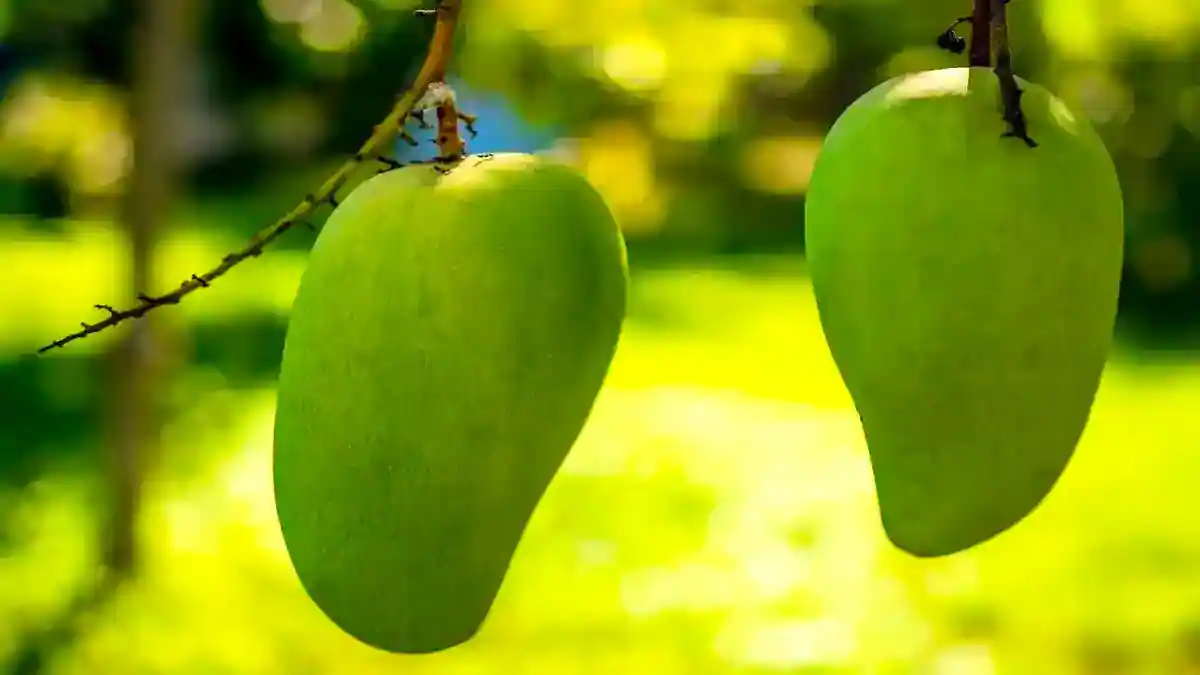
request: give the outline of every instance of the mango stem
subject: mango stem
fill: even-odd
[[[1023,94],[1016,80],[1012,67],[1007,25],[1006,6],[1008,0],[991,0],[994,6],[990,24],[991,39],[996,55],[996,63],[994,71],[998,78],[1003,102],[1003,119],[1008,123],[1008,129],[1002,136],[1019,138],[1031,148],[1037,147],[1037,143],[1028,136],[1027,121],[1021,108],[1020,101]]]
[[[971,28],[971,38],[969,56],[969,66],[974,67],[991,67],[991,45],[990,41],[991,31],[991,0],[974,0],[974,10],[970,18]]]

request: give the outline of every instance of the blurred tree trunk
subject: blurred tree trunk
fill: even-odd
[[[138,566],[138,525],[143,478],[148,460],[157,448],[161,425],[162,397],[170,359],[156,314],[135,321],[110,354],[109,388],[105,452],[109,501],[102,534],[102,569],[93,586],[84,588],[65,606],[57,620],[27,637],[16,651],[13,675],[34,675],[44,671],[49,660],[76,640],[87,616],[103,607],[123,581],[136,573]],[[129,109],[133,139],[133,165],[122,215],[128,238],[132,263],[131,295],[153,294],[154,253],[158,232],[170,210],[182,170],[179,137],[182,116],[183,88],[196,61],[194,34],[196,0],[136,0],[138,8],[134,39],[133,81]]]
[[[134,30],[132,90],[130,94],[130,115],[133,138],[133,167],[123,214],[132,258],[132,295],[153,294],[154,253],[158,232],[174,201],[181,166],[178,138],[189,65],[194,62],[194,0],[139,0],[138,22]],[[112,416],[107,448],[112,502],[107,532],[105,559],[109,572],[120,578],[137,571],[137,527],[143,471],[149,456],[155,451],[161,423],[160,409],[166,359],[155,314],[135,322],[112,354],[111,387]]]

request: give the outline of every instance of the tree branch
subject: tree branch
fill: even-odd
[[[37,355],[117,325],[127,320],[139,318],[157,307],[176,304],[185,296],[200,288],[206,287],[245,259],[259,256],[269,243],[297,224],[303,224],[315,229],[306,219],[323,204],[338,205],[337,192],[360,166],[368,162],[378,161],[394,169],[398,164],[384,156],[385,150],[398,133],[405,138],[404,125],[432,83],[443,81],[463,0],[439,0],[435,10],[416,10],[417,15],[435,16],[437,22],[428,53],[418,74],[411,86],[404,91],[388,116],[374,128],[373,133],[356,154],[338,169],[316,190],[305,197],[299,204],[273,224],[256,233],[244,248],[226,256],[219,265],[201,275],[194,274],[173,291],[158,296],[138,295],[138,304],[128,309],[119,310],[108,305],[98,304],[94,307],[108,313],[108,317],[93,324],[81,323],[82,329],[38,349]]]

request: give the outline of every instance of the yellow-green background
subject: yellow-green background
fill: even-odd
[[[273,388],[286,316],[313,234],[300,232],[159,316],[161,434],[143,475],[139,569],[101,602],[75,607],[95,583],[106,526],[107,392],[124,375],[103,369],[120,329],[29,361],[21,355],[97,316],[90,306],[127,298],[129,254],[114,214],[130,170],[126,87],[88,74],[77,27],[128,19],[119,0],[0,1],[0,45],[19,44],[32,56],[0,105],[0,395],[0,672],[79,674],[645,674],[1180,675],[1200,672],[1200,366],[1194,322],[1200,310],[1200,71],[1200,7],[1195,0],[1013,0],[1010,10],[1017,71],[1051,88],[1092,118],[1114,154],[1126,193],[1129,240],[1120,336],[1084,439],[1064,478],[1035,515],[992,543],[947,559],[915,560],[889,547],[878,524],[869,465],[854,412],[823,342],[802,260],[803,194],[822,131],[854,96],[892,74],[961,63],[931,44],[969,2],[891,0],[472,0],[455,70],[469,86],[506,98],[518,116],[559,129],[556,150],[602,189],[627,230],[632,258],[631,310],[619,351],[592,419],[536,513],[490,619],[474,642],[441,655],[408,658],[375,652],[340,633],[310,604],[290,570],[274,517],[269,484]],[[203,3],[216,15],[257,14],[262,47],[279,54],[282,75],[212,105],[234,111],[253,151],[223,164],[235,180],[191,180],[163,221],[153,267],[161,291],[212,265],[297,201],[381,119],[426,38],[403,0],[228,0]],[[207,42],[196,50],[217,76],[237,64]],[[39,206],[47,175],[61,193],[56,206]],[[370,43],[395,64],[362,56]],[[210,21],[205,36],[231,29]]]

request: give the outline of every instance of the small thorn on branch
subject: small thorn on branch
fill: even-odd
[[[470,115],[462,112],[458,112],[458,118],[463,121],[465,129],[469,132],[472,138],[477,137],[478,133],[474,125],[478,119],[477,116]]]
[[[377,173],[380,174],[397,169],[402,168],[405,164],[389,157],[380,156],[375,158],[376,161],[383,164],[383,168],[379,169]]]

